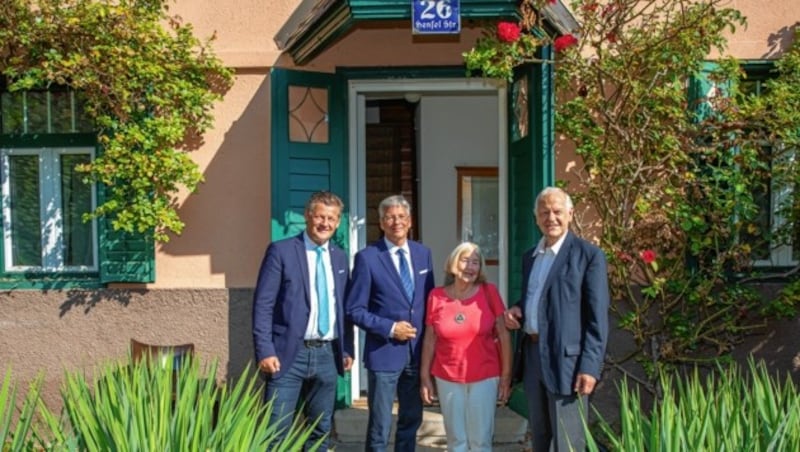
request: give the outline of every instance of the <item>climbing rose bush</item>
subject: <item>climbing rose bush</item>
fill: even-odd
[[[496,34],[499,41],[505,43],[514,43],[519,39],[521,32],[520,26],[515,23],[511,22],[500,22],[497,26],[497,32]]]

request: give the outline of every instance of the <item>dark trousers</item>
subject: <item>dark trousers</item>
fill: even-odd
[[[320,346],[302,346],[295,361],[289,370],[278,379],[269,379],[265,393],[265,401],[273,400],[273,408],[270,425],[279,425],[280,437],[284,437],[293,423],[297,402],[302,397],[305,416],[309,423],[319,419],[306,445],[311,445],[331,432],[338,375],[334,359],[332,343],[329,342]],[[319,450],[325,451],[328,447],[329,441],[327,437]]]

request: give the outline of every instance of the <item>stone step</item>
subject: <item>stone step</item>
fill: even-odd
[[[350,408],[336,410],[334,417],[336,451],[340,452],[363,451],[368,419],[366,399],[357,399]],[[519,451],[525,449],[522,444],[525,439],[527,430],[527,420],[505,407],[497,407],[495,419],[494,451]],[[420,451],[446,449],[446,440],[444,426],[440,409],[436,406],[426,406],[423,413],[423,422],[418,432],[417,438]],[[397,403],[393,411],[396,415]],[[394,430],[391,435],[392,441],[394,436]]]

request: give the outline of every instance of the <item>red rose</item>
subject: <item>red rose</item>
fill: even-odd
[[[643,262],[648,265],[652,263],[656,260],[657,256],[655,252],[655,251],[648,249],[647,250],[643,250],[640,254],[640,256]]]
[[[609,32],[606,36],[606,40],[610,43],[616,43],[617,41],[617,35],[613,32]]]
[[[497,26],[497,38],[502,42],[511,43],[515,42],[519,39],[521,32],[521,28],[516,23],[510,22],[500,22]]]
[[[559,52],[578,43],[578,39],[572,34],[568,34],[566,35],[560,36],[554,40],[554,47],[556,52]]]

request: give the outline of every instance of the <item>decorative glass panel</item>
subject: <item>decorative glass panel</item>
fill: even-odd
[[[328,114],[329,110],[327,89],[302,86],[289,86],[288,91],[289,104],[288,108],[289,128],[289,141],[311,143],[327,143],[329,139],[328,120]]]
[[[20,134],[24,133],[24,97],[23,93],[19,92],[12,93],[8,92],[4,92],[0,97],[0,103],[2,110],[2,134]]]
[[[498,204],[499,200],[498,173],[496,167],[457,167],[457,174],[458,236],[461,241],[469,241],[477,244],[481,249],[487,264],[497,265],[499,257],[499,215]]]
[[[512,86],[513,112],[512,129],[511,134],[512,141],[517,141],[526,137],[529,133],[528,82],[528,76],[526,75],[513,82]]]
[[[9,160],[9,176],[11,224],[12,266],[33,266],[37,267],[42,265],[42,230],[40,222],[40,180],[39,155],[10,155]]]
[[[85,154],[62,154],[60,167],[61,177],[61,188],[63,220],[63,257],[65,266],[93,266],[93,244],[92,223],[82,221],[83,215],[92,212],[92,199],[91,186],[83,181],[83,174],[76,171],[76,166],[90,163],[90,156]]]

